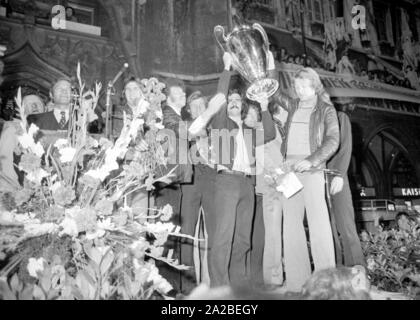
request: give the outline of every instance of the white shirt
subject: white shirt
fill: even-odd
[[[60,123],[61,119],[61,112],[65,112],[66,124],[69,119],[69,110],[63,110],[55,108],[53,111],[54,113],[54,115],[58,123]]]
[[[175,107],[172,106],[168,103],[167,105],[172,109],[174,110],[177,115],[181,116],[181,110],[179,110]]]
[[[251,174],[251,167],[249,159],[245,141],[243,133],[242,124],[242,120],[241,122],[237,122],[237,123],[239,127],[238,132],[236,136],[236,152],[233,165],[232,170],[243,172],[249,174]]]

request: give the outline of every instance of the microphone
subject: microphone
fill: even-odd
[[[120,70],[114,78],[109,84],[109,87],[112,87],[114,84],[120,77],[129,66],[128,63],[124,63],[123,67]]]

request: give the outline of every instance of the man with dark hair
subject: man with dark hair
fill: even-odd
[[[336,170],[340,172],[342,176],[335,176],[332,180],[330,185],[331,203],[331,209],[335,222],[337,230],[340,236],[343,253],[336,248],[337,264],[342,264],[342,255],[344,255],[344,265],[350,267],[356,265],[365,265],[365,261],[356,228],[354,212],[351,193],[347,174],[351,158],[352,150],[352,136],[350,119],[345,112],[341,111],[337,113],[340,127],[340,145],[338,150],[326,165],[328,169]]]
[[[146,109],[146,112],[143,113],[147,115],[148,103],[145,99],[142,89],[142,86],[139,79],[132,77],[126,81],[123,91],[122,104],[115,112],[112,117],[112,135],[114,139],[118,138],[124,125],[123,120],[123,116],[124,112],[129,120],[131,120],[134,114],[138,114],[139,109]],[[147,149],[144,140],[141,144],[142,149]]]
[[[215,148],[218,174],[215,183],[215,206],[214,211],[216,222],[215,232],[209,254],[209,269],[211,286],[219,286],[231,283],[244,283],[250,280],[248,257],[251,245],[251,234],[254,204],[255,188],[255,166],[255,147],[273,139],[275,135],[274,125],[268,110],[268,100],[260,101],[262,112],[262,120],[264,131],[263,135],[258,135],[256,131],[243,123],[243,109],[245,104],[241,96],[237,93],[228,94],[232,56],[226,52],[223,58],[225,69],[219,81],[218,94],[210,101],[208,109],[190,126],[190,133],[199,132],[211,118],[212,134],[212,144],[219,142],[219,148]],[[227,96],[227,106],[224,102]],[[229,142],[234,139],[234,143]]]
[[[215,165],[209,160],[209,147],[208,130],[204,129],[190,141],[190,154],[194,172],[192,182],[181,185],[182,192],[181,217],[181,231],[186,234],[193,236],[201,208],[204,214],[204,218],[207,234],[211,238],[214,233],[214,183],[216,174]],[[207,107],[207,98],[199,91],[195,91],[187,98],[187,105],[183,110],[188,109],[188,120],[193,121],[203,113]],[[208,279],[205,257],[200,265],[202,270],[195,268],[183,272],[182,283],[182,291],[187,294],[196,286],[198,278],[202,275],[204,279]],[[189,239],[183,239],[181,247],[181,263],[190,266],[194,266],[193,251],[193,241]],[[197,276],[195,270],[201,271]],[[204,247],[199,244],[200,248]]]
[[[181,111],[186,103],[186,95],[183,82],[169,78],[166,83],[166,93],[167,97],[166,104],[162,107],[163,119],[163,125],[167,131],[169,138],[167,142],[167,149],[168,165],[162,169],[168,172],[174,169],[170,185],[157,185],[156,194],[156,205],[160,208],[168,204],[172,206],[174,214],[171,221],[177,225],[181,225],[181,202],[182,196],[181,183],[187,183],[191,182],[192,176],[192,167],[188,153],[188,134],[187,123],[182,120]],[[162,264],[162,270],[170,278],[175,279],[174,287],[177,291],[181,291],[182,275],[178,272]],[[174,249],[174,257],[180,258],[180,243],[178,239],[172,239],[170,236],[165,247],[168,249]]]
[[[69,6],[68,5],[65,9],[66,19],[67,21],[71,21],[76,22],[78,21],[77,17],[75,15],[74,8]]]
[[[174,173],[175,177],[171,180],[175,183],[191,182],[192,169],[188,153],[188,133],[187,122],[182,120],[181,112],[186,104],[185,84],[181,81],[176,79],[170,79],[166,81],[166,92],[167,98],[166,102],[162,108],[163,118],[163,125],[167,130],[171,130],[175,141],[170,141],[168,167],[171,168],[176,168]]]

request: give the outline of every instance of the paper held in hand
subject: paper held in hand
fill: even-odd
[[[281,177],[280,183],[277,187],[276,190],[283,193],[286,198],[288,199],[298,192],[302,189],[303,189],[303,185],[302,184],[294,172],[290,172],[285,174],[280,170],[282,169],[277,169],[279,170],[283,173]],[[276,170],[278,174],[281,173]]]

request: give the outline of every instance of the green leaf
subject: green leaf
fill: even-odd
[[[48,300],[54,300],[58,298],[59,296],[59,291],[54,289],[52,289],[48,292],[47,299]]]
[[[20,291],[20,285],[18,277],[16,273],[12,276],[12,277],[10,281],[10,287],[15,295],[17,296],[19,291]]]
[[[88,265],[84,267],[83,271],[84,270],[89,275],[92,280],[93,283],[97,282],[96,281],[95,279],[97,278],[98,270],[99,269],[95,262],[91,261],[90,261]]]
[[[85,270],[80,270],[78,275],[80,275],[84,281],[86,281],[93,286],[97,285],[96,284],[96,282],[95,277],[93,277]]]
[[[45,300],[45,295],[41,288],[37,285],[34,286],[33,295],[34,299],[39,300]]]
[[[30,286],[26,286],[24,290],[19,294],[19,300],[33,300],[33,293],[34,289],[33,285],[28,285]]]
[[[48,274],[44,274],[40,280],[40,284],[44,291],[47,293],[50,291],[51,287],[51,279],[49,275]]]
[[[104,258],[103,259],[100,266],[100,270],[102,275],[105,275],[111,266],[111,265],[114,260],[114,256],[112,252],[110,251],[108,251],[108,252]]]
[[[17,300],[16,296],[14,294],[9,286],[6,281],[2,280],[0,280],[0,299],[7,300]]]
[[[77,276],[77,277],[76,281],[83,299],[86,300],[90,300],[94,298],[95,290],[95,288],[91,285],[88,277],[86,277],[87,273],[81,271]]]
[[[85,246],[85,251],[89,258],[93,261],[99,266],[102,258],[101,252],[95,248],[91,246],[92,247],[86,248]]]

